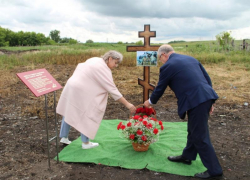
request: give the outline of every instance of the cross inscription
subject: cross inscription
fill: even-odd
[[[140,37],[144,37],[144,46],[127,46],[127,52],[145,51],[157,51],[159,47],[160,46],[151,46],[150,43],[150,38],[152,37],[156,37],[156,31],[150,31],[150,25],[144,25],[144,31],[139,31],[138,36]],[[149,91],[151,90],[153,91],[155,87],[154,85],[150,84],[150,67],[148,66],[144,66],[144,78],[143,80],[139,78],[138,79],[138,84],[142,86],[143,86],[143,103],[147,100],[149,99]]]

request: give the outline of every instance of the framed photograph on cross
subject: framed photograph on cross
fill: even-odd
[[[137,51],[137,55],[136,59],[137,63],[137,66],[157,66],[157,51]]]

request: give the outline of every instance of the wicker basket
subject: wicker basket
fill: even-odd
[[[134,143],[133,141],[132,145],[135,151],[142,152],[147,151],[149,147],[150,144],[145,145],[145,144]],[[152,106],[151,108],[153,109],[154,113],[154,118],[157,119],[156,114],[156,112]],[[136,108],[141,107],[139,106],[144,106],[144,104],[139,104],[141,105],[136,106]],[[132,118],[132,114],[130,112],[130,118]]]
[[[144,144],[132,143],[132,145],[135,151],[142,152],[147,151],[149,147],[149,144],[145,145]]]

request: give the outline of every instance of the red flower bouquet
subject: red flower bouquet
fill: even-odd
[[[156,114],[154,109],[150,108],[140,107],[141,108],[137,108],[135,115],[130,118],[126,123],[122,122],[119,123],[117,127],[118,130],[122,130],[122,134],[123,134],[125,138],[132,142],[134,147],[134,143],[136,143],[145,146],[149,146],[149,144],[153,143],[159,140],[159,136],[160,132],[164,129],[162,121],[158,121],[156,118]]]

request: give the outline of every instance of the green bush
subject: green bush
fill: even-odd
[[[90,39],[85,42],[87,43],[94,43],[93,40]]]
[[[71,39],[69,40],[69,44],[77,44],[77,40]]]
[[[48,40],[46,44],[49,45],[55,45],[57,43],[55,41],[50,39],[51,40]]]
[[[139,45],[143,45],[143,44],[142,40],[138,41],[134,44]]]

